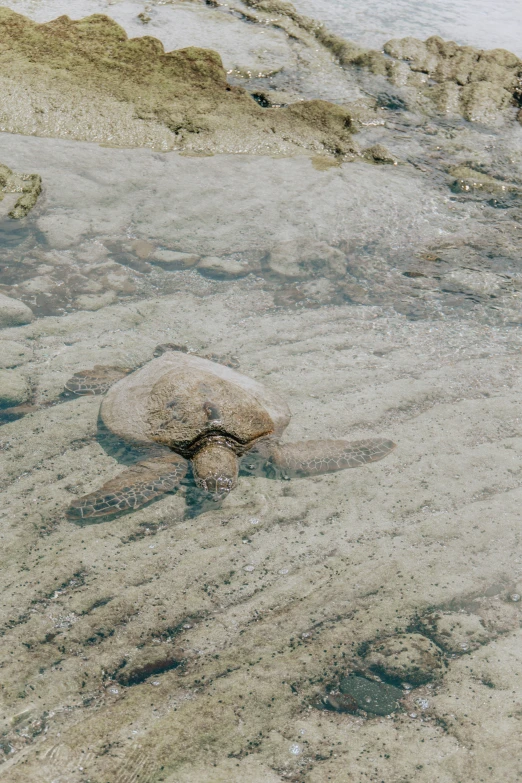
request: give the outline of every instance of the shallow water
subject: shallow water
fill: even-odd
[[[8,196],[0,220],[0,292],[31,307],[35,320],[0,331],[2,384],[19,383],[17,405],[2,392],[0,537],[2,545],[4,719],[1,747],[4,780],[73,783],[296,781],[307,783],[353,779],[453,783],[466,780],[519,780],[522,555],[519,537],[522,465],[520,199],[522,184],[522,127],[511,120],[491,128],[451,118],[424,119],[397,103],[380,124],[364,123],[356,137],[361,148],[385,143],[398,165],[373,165],[362,160],[334,166],[320,158],[229,155],[194,157],[149,149],[120,149],[68,140],[2,133],[0,160],[18,172],[39,172],[45,185],[36,207],[21,222],[7,218]],[[63,395],[64,384],[76,373],[100,365],[138,369],[165,343],[231,364],[284,397],[293,413],[284,440],[390,438],[399,446],[386,460],[354,470],[284,481],[245,456],[237,488],[221,503],[202,502],[189,477],[179,489],[132,513],[80,526],[64,515],[70,503],[115,477],[140,456],[99,425],[99,397]],[[340,69],[328,53],[310,51],[277,28],[252,24],[236,13],[198,3],[82,3],[12,2],[9,6],[44,21],[60,14],[110,13],[132,35],[157,34],[168,48],[196,44],[220,49],[231,80],[256,89],[258,68],[285,70],[260,82],[299,98],[358,99],[367,94],[401,98],[383,79]],[[522,17],[511,3],[450,7],[443,2],[412,11],[411,4],[363,6],[299,0],[295,6],[350,39],[377,47],[392,36],[436,34],[488,48],[500,45],[517,52]],[[464,164],[496,178],[490,189],[460,187],[452,168]]]
[[[378,0],[345,3],[341,0],[297,0],[295,5],[298,10],[324,22],[328,27],[344,37],[372,47],[378,47],[391,38],[413,36],[423,40],[433,35],[462,44],[486,48],[504,48],[518,55],[522,53],[520,42],[522,30],[522,16],[516,0],[503,0],[493,3],[483,0],[461,0],[458,4],[444,0],[420,4],[412,0],[398,0],[392,4]]]

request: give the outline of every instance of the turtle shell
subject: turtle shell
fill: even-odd
[[[160,443],[189,457],[192,445],[206,435],[216,434],[225,436],[237,446],[238,453],[245,451],[258,439],[267,436],[279,436],[288,423],[291,415],[284,401],[261,384],[227,367],[196,356],[175,352],[168,352],[114,384],[101,405],[101,415],[105,425],[122,438],[140,443]]]

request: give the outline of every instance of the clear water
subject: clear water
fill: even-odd
[[[522,16],[516,0],[504,0],[492,3],[487,0],[461,0],[457,3],[441,0],[420,4],[414,0],[399,0],[393,4],[380,0],[347,3],[342,0],[297,0],[295,5],[298,10],[324,22],[328,28],[349,39],[370,47],[380,47],[389,39],[411,36],[424,40],[433,35],[438,35],[447,40],[453,40],[462,45],[469,45],[486,49],[503,48],[520,55],[521,51]]]
[[[513,123],[494,129],[453,121],[425,123],[402,111],[391,111],[386,126],[365,126],[357,138],[362,147],[383,142],[400,161],[396,167],[349,163],[323,170],[307,157],[275,158],[242,155],[199,158],[145,149],[113,149],[84,142],[1,134],[0,159],[16,171],[41,173],[45,189],[34,211],[22,222],[0,217],[0,292],[29,305],[36,320],[0,331],[4,423],[0,431],[3,667],[2,775],[6,781],[79,782],[345,781],[347,770],[361,781],[518,780],[521,559],[519,537],[521,489],[520,188],[522,184],[522,127]],[[190,483],[131,514],[82,526],[65,517],[68,504],[114,477],[137,457],[130,447],[110,439],[98,422],[99,396],[63,396],[64,385],[73,374],[100,365],[139,368],[165,342],[227,362],[284,396],[293,414],[285,440],[386,437],[399,444],[392,456],[371,466],[309,478],[272,479],[245,457],[238,486],[222,504],[202,503]],[[272,86],[303,96],[344,101],[384,86],[341,71],[327,58],[291,57],[282,30],[261,30],[233,14],[197,3],[85,3],[14,2],[9,5],[42,21],[63,13],[110,12],[130,33],[160,35],[167,48],[195,43],[220,49],[227,68],[288,64]],[[346,37],[377,47],[392,36],[435,34],[488,48],[501,45],[518,53],[522,16],[511,2],[452,6],[364,5],[298,0],[297,7]],[[459,192],[448,169],[469,162],[514,187],[498,193]],[[27,384],[17,404],[5,402],[12,379]],[[201,260],[182,270],[173,258],[179,251]],[[152,17],[146,27],[136,17],[143,9]]]

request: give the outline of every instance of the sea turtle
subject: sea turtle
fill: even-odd
[[[176,350],[166,351],[134,372],[117,368],[97,366],[93,370],[78,372],[66,385],[67,390],[76,394],[107,392],[100,409],[101,420],[108,430],[138,450],[141,460],[123,471],[96,491],[73,501],[68,510],[69,517],[85,520],[123,513],[140,507],[164,493],[173,491],[185,477],[190,461],[195,484],[214,500],[223,499],[237,484],[240,457],[251,450],[261,456],[272,470],[283,477],[310,476],[358,466],[381,459],[391,452],[396,445],[388,439],[379,438],[350,442],[343,440],[313,440],[287,444],[280,444],[280,437],[290,421],[290,412],[286,403],[279,395],[262,384],[220,363]]]

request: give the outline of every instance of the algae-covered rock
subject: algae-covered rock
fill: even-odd
[[[419,90],[420,94],[432,100],[437,110],[449,113],[460,114],[469,121],[487,123],[496,120],[501,112],[513,104],[515,96],[520,87],[520,79],[522,72],[522,61],[512,53],[502,49],[486,51],[444,40],[437,36],[432,36],[424,42],[411,37],[389,40],[384,47],[384,52],[393,60],[407,63],[412,73],[407,83]],[[427,74],[429,80],[418,82],[417,73]],[[376,72],[367,53],[366,58],[369,64],[360,62]],[[390,74],[390,65],[386,69]]]
[[[5,164],[0,164],[0,202],[3,198],[5,193],[21,193],[12,210],[8,213],[11,218],[18,219],[25,217],[34,206],[41,191],[42,187],[42,181],[40,176],[36,174],[18,174],[9,169]]]
[[[373,163],[383,165],[387,164],[392,165],[397,165],[399,161],[384,145],[376,144],[363,150],[362,157]]]
[[[516,186],[498,179],[465,165],[461,165],[450,169],[449,173],[456,178],[452,185],[452,189],[456,192],[477,192],[494,193],[511,191],[516,190]]]
[[[65,15],[43,25],[5,8],[0,8],[0,85],[3,95],[0,129],[11,132],[80,139],[126,146],[149,146],[164,149],[181,149],[195,153],[240,152],[291,154],[302,148],[317,152],[325,151],[342,156],[356,152],[351,137],[352,126],[350,113],[342,107],[320,100],[306,101],[286,107],[262,108],[243,88],[229,84],[219,54],[215,51],[192,47],[166,53],[161,42],[149,36],[129,40],[123,28],[105,15],[96,14],[74,22]]]

